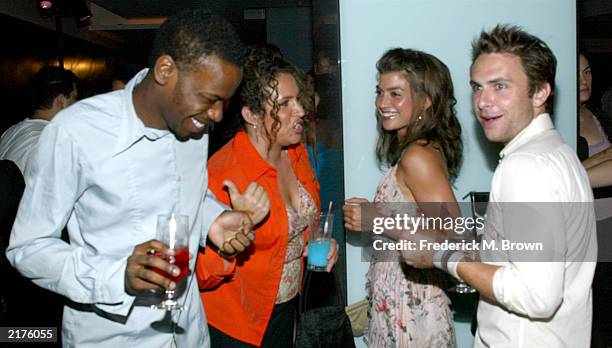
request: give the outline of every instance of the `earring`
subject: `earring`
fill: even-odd
[[[257,125],[255,124],[253,124],[251,125],[253,129],[255,134],[255,139],[257,143],[258,141],[258,136]]]
[[[419,114],[419,117],[418,115],[417,120],[420,120],[418,121],[422,120],[422,114]]]

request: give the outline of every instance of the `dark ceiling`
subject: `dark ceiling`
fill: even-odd
[[[297,7],[311,7],[312,0],[90,0],[107,10],[127,19],[149,17],[166,17],[187,7],[204,7],[209,9],[213,12],[225,16],[239,27],[243,9],[250,8]],[[581,45],[593,51],[612,52],[612,0],[577,0],[576,5],[578,12],[578,31]],[[125,36],[135,36],[127,34]]]
[[[235,8],[260,8],[283,7],[299,7],[303,6],[307,7],[311,6],[311,0],[89,0],[100,6],[125,18],[152,17],[168,16],[184,8],[191,7],[205,7],[210,8],[213,12],[221,14]],[[577,0],[576,2],[579,12],[582,16],[589,17],[596,16],[603,13],[608,13],[612,12],[612,0]]]
[[[578,40],[581,47],[592,52],[601,52],[612,53],[612,1],[608,0],[577,0],[578,20]]]
[[[153,17],[168,16],[185,8],[192,7],[205,7],[218,14],[222,14],[236,9],[251,8],[295,7],[311,6],[311,0],[91,0],[96,4],[112,12],[125,18]]]
[[[591,17],[581,18],[579,24],[579,36],[583,36],[591,38],[603,38],[607,39],[612,38],[612,13],[610,14],[605,14]]]
[[[153,17],[166,16],[180,8],[191,6],[193,1],[187,0],[175,0],[171,1],[165,0],[150,0],[146,1],[132,0],[124,0],[120,1],[112,0],[93,0],[94,3],[122,17],[126,18]]]
[[[266,38],[266,25],[265,20],[253,20],[245,21],[243,10],[248,9],[258,9],[292,7],[311,7],[312,0],[90,0],[90,2],[127,20],[149,19],[159,24],[159,19],[171,15],[184,9],[202,7],[208,9],[212,12],[223,16],[233,23],[245,43],[255,43],[264,42]],[[102,31],[108,31],[108,34],[123,42],[123,47],[133,47],[139,51],[149,51],[154,35],[154,29],[158,25],[130,25],[130,29],[123,25],[106,24],[103,19],[97,18],[94,14],[93,24],[90,29]]]

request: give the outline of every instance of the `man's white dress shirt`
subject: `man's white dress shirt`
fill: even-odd
[[[158,214],[180,213],[188,215],[191,231],[190,252],[197,256],[198,245],[205,240],[210,225],[225,208],[206,193],[208,180],[206,168],[208,135],[198,140],[178,141],[170,131],[147,128],[136,114],[132,98],[133,89],[147,74],[146,68],[133,78],[124,89],[83,100],[60,112],[43,131],[33,159],[25,174],[26,188],[12,232],[7,255],[10,261],[23,275],[32,279],[38,285],[66,296],[74,303],[64,307],[62,334],[64,346],[89,347],[170,347],[173,335],[154,331],[149,324],[164,317],[164,311],[136,304],[135,298],[125,292],[124,281],[126,262],[135,246],[156,238],[156,218]],[[174,335],[177,347],[209,347],[209,338],[206,321],[193,272],[188,276],[188,289],[180,301],[185,303],[186,310],[174,313],[174,318],[186,333]],[[71,244],[60,241],[60,232],[67,222]],[[190,262],[190,269],[194,269],[195,256]]]
[[[12,126],[3,133],[0,139],[0,159],[12,160],[19,168],[23,175],[25,172],[25,168],[38,141],[40,135],[45,126],[49,125],[49,121],[41,119],[32,119],[28,118]]]
[[[493,177],[484,238],[485,242],[495,240],[501,249],[501,241],[528,242],[538,241],[543,243],[545,250],[527,255],[520,252],[504,250],[481,250],[481,258],[484,262],[501,266],[494,275],[493,288],[497,304],[481,298],[478,309],[478,329],[475,339],[475,347],[566,347],[573,348],[588,347],[590,343],[592,307],[591,288],[597,252],[593,198],[587,175],[573,149],[563,142],[548,114],[540,114],[501,151],[499,164]]]

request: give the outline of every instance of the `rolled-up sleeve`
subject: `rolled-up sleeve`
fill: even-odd
[[[203,251],[198,253],[196,272],[198,283],[200,290],[209,290],[216,287],[229,277],[234,275],[236,267],[236,259],[234,258],[226,260],[215,251],[208,247]]]
[[[493,279],[493,288],[496,300],[510,311],[527,316],[533,319],[538,318],[546,319],[552,316],[563,301],[563,263],[555,262],[516,262],[508,266],[500,267],[496,272]]]
[[[15,220],[6,254],[12,265],[23,275],[42,287],[58,293],[75,302],[99,305],[112,314],[127,315],[134,299],[124,291],[124,278],[126,263],[126,255],[107,255],[99,253],[94,247],[88,248],[74,244],[69,244],[60,239],[62,230],[70,218],[79,219],[79,212],[75,205],[78,199],[89,187],[88,177],[91,172],[72,137],[53,123],[46,127],[41,136],[32,161],[25,174],[26,188]]]

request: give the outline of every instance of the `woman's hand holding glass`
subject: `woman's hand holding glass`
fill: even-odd
[[[337,262],[338,258],[339,248],[339,246],[337,242],[334,238],[330,238],[330,246],[329,251],[326,257],[327,257],[328,262],[326,268],[326,272],[331,272],[331,271]],[[302,256],[307,258],[308,254],[308,245],[306,245]]]

